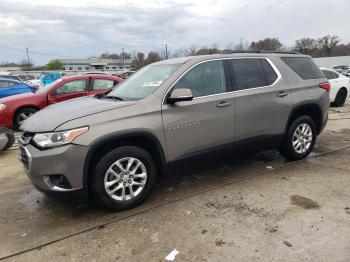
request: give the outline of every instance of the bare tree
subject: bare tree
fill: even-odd
[[[187,53],[187,55],[192,56],[194,56],[195,55],[197,51],[197,47],[193,45],[193,46],[190,47]]]
[[[295,48],[294,46],[295,51],[297,51],[304,54],[312,55],[318,47],[318,43],[316,39],[308,38],[302,38],[300,39],[295,41]]]
[[[329,56],[334,48],[340,41],[338,37],[339,36],[332,35],[334,36],[328,35],[325,36],[317,39],[318,46],[321,52],[321,55],[324,56]]]
[[[213,47],[209,48],[204,46],[198,50],[195,54],[196,55],[203,55],[216,54],[220,53],[220,50],[217,48],[216,47],[212,48]]]
[[[266,50],[275,51],[280,49],[282,45],[278,38],[266,38],[257,42],[251,42],[250,48],[256,50]]]
[[[156,52],[149,52],[145,61],[145,65],[147,65],[161,60],[160,57],[160,55]]]
[[[140,52],[138,52],[134,58],[132,62],[132,67],[137,68],[137,69],[142,68],[145,64],[145,59],[144,61],[145,56],[144,53]]]
[[[30,62],[28,65],[28,60],[26,59],[22,59],[20,63],[18,64],[21,69],[23,70],[27,70],[33,67],[33,64]]]

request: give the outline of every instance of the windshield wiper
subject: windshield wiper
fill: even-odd
[[[120,101],[124,101],[124,99],[120,97],[116,96],[108,95],[110,96],[106,96],[103,98],[116,100]]]

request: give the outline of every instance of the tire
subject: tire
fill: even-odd
[[[16,112],[15,116],[14,117],[14,125],[15,129],[19,129],[19,128],[21,124],[25,119],[23,119],[23,115],[26,115],[28,117],[37,112],[38,110],[34,108],[28,107],[24,108],[23,108]]]
[[[0,127],[0,135],[5,135],[7,137],[7,141],[6,145],[2,148],[0,148],[0,151],[5,151],[11,147],[14,143],[15,141],[15,137],[13,131],[12,131],[9,129],[4,127]]]
[[[342,88],[338,91],[338,92],[334,101],[332,104],[332,106],[337,107],[342,107],[345,103],[347,97],[347,93],[346,89]]]
[[[116,211],[128,209],[138,205],[147,197],[154,185],[157,175],[157,169],[152,158],[149,153],[139,147],[131,146],[123,146],[109,152],[100,159],[95,168],[90,181],[90,189],[94,200],[98,204],[110,210]],[[105,187],[105,186],[107,182],[113,183],[115,184]],[[117,161],[124,170],[124,171],[116,165]],[[130,186],[135,196],[131,196]],[[134,163],[128,168],[129,161]],[[146,173],[146,180],[141,174]],[[133,170],[137,165],[139,165],[137,170]],[[115,172],[108,171],[112,169]],[[123,193],[124,192],[125,196],[123,199]],[[132,176],[132,178],[127,177]],[[113,193],[111,192],[117,190]]]
[[[313,149],[316,141],[317,131],[316,125],[314,121],[308,116],[300,116],[292,122],[288,130],[286,135],[286,139],[284,145],[279,150],[281,155],[285,157],[288,160],[294,161],[303,159],[307,157]],[[303,126],[305,126],[305,133],[303,133],[303,137],[298,137],[302,130]],[[295,146],[292,145],[294,141]],[[300,131],[295,131],[298,129]]]

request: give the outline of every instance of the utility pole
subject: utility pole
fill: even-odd
[[[123,68],[125,66],[124,55],[124,48],[122,48],[122,58]]]
[[[167,44],[165,44],[165,59],[167,60],[168,59],[168,55]]]
[[[26,48],[27,58],[28,68],[30,66],[30,62],[29,55],[28,48]]]
[[[240,50],[243,50],[243,38],[240,38]]]
[[[162,48],[165,47],[165,52],[164,57],[166,61],[168,58],[168,53],[167,44],[165,43],[166,44],[161,43],[161,46]],[[161,54],[161,58],[163,55],[163,51],[162,49],[160,56]]]

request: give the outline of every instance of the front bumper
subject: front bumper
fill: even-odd
[[[79,145],[71,144],[51,149],[44,150],[40,150],[30,144],[25,145],[19,141],[20,149],[19,158],[28,177],[34,185],[37,188],[42,191],[53,191],[60,192],[75,191],[83,189],[84,185],[83,180],[83,170],[85,158],[89,147]],[[64,178],[68,186],[63,187],[57,184],[51,182],[58,180],[53,178],[61,177]]]

